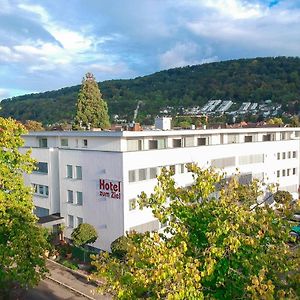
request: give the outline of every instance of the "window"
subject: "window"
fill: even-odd
[[[136,207],[136,199],[130,199],[129,202],[129,211],[131,211],[135,209]]]
[[[68,147],[68,139],[61,139],[61,146],[64,147]]]
[[[147,178],[146,177],[146,173],[147,169],[139,169],[139,181],[146,180]]]
[[[245,185],[249,185],[251,183],[252,179],[252,173],[247,173],[239,175],[239,179],[238,179],[240,184]]]
[[[142,150],[142,140],[127,140],[127,150],[130,151],[137,151]]]
[[[296,168],[293,168],[293,175],[296,175]]]
[[[69,178],[73,178],[73,169],[72,165],[67,165],[66,168],[66,177]]]
[[[293,151],[293,158],[296,158],[297,156],[296,151]]]
[[[263,136],[263,141],[271,141],[271,134],[266,134],[264,135]]]
[[[68,190],[67,193],[67,202],[69,203],[73,203],[73,191],[72,190]]]
[[[254,155],[250,155],[240,156],[239,159],[239,164],[242,165],[248,164],[263,163],[264,161],[264,155],[262,154],[252,154]]]
[[[180,139],[173,139],[173,148],[183,147],[182,146],[182,140]]]
[[[70,215],[68,215],[68,227],[70,228],[74,228],[74,216]]]
[[[83,224],[83,218],[79,217],[77,217],[77,226],[80,226],[78,225]]]
[[[151,179],[156,178],[157,173],[157,169],[155,166],[154,168],[150,168],[149,174],[150,178]]]
[[[166,140],[163,138],[159,138],[161,139],[149,140],[149,149],[162,149],[166,148]]]
[[[245,143],[248,142],[252,142],[253,138],[252,136],[245,136],[244,139]]]
[[[158,141],[156,140],[149,140],[149,149],[158,149]]]
[[[77,166],[75,167],[76,175],[76,179],[81,180],[82,178],[82,167],[81,166]]]
[[[49,194],[49,190],[48,186],[44,186],[44,193],[47,197]]]
[[[279,179],[280,175],[280,170],[277,170],[277,176]]]
[[[83,139],[83,147],[87,147],[88,145],[88,140],[87,139]]]
[[[192,137],[186,137],[184,138],[185,142],[185,147],[193,147],[194,145],[194,136],[190,136]]]
[[[286,169],[282,170],[282,176],[286,176],[286,170],[284,170]]]
[[[183,164],[179,164],[179,165],[178,169],[179,173],[184,173],[185,171],[185,165]]]
[[[48,163],[46,162],[38,162],[36,166],[37,166],[37,170],[33,171],[37,173],[48,174]]]
[[[49,215],[49,209],[48,209],[41,207],[36,206],[34,210],[33,211],[36,216],[40,218],[40,217],[44,217]]]
[[[286,140],[287,138],[287,136],[285,132],[282,132],[281,135],[281,140]]]
[[[277,156],[277,160],[280,160],[280,153],[278,151]]]
[[[83,196],[82,192],[77,191],[76,194],[76,204],[82,206],[83,204]]]
[[[211,162],[211,166],[214,167],[219,168],[223,168],[233,166],[235,166],[235,157],[226,157],[228,158],[213,159]]]
[[[203,137],[201,138],[197,138],[197,145],[200,146],[204,145],[208,145],[208,138],[207,137]]]
[[[37,184],[33,184],[34,194],[39,196],[48,197],[49,193],[49,189],[48,186],[44,185]]]
[[[47,138],[40,138],[39,141],[39,147],[42,148],[47,148],[48,147],[47,142]]]
[[[136,174],[135,170],[130,170],[129,173],[129,182],[136,182],[137,181]]]
[[[291,157],[291,151],[289,151],[288,154],[288,159],[292,158]]]
[[[228,144],[234,143],[238,143],[239,140],[239,136],[235,134],[228,134]]]
[[[287,169],[287,176],[290,176],[290,173],[291,169]]]
[[[286,153],[284,151],[282,154],[282,159],[286,159]]]

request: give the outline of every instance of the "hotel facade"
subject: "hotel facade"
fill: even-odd
[[[222,169],[230,176],[238,170],[247,179],[257,178],[267,183],[279,183],[279,189],[297,194],[299,185],[299,174],[300,128],[249,128],[245,129],[170,130],[128,131],[70,131],[32,132],[24,136],[25,142],[24,149],[32,148],[32,157],[38,161],[38,169],[25,177],[26,183],[34,188],[35,213],[49,228],[62,223],[66,224],[65,237],[70,238],[72,231],[81,223],[88,223],[94,226],[98,232],[99,237],[92,247],[109,251],[111,242],[128,231],[133,229],[140,232],[160,229],[161,225],[153,216],[149,209],[139,210],[136,206],[136,198],[143,190],[150,195],[157,181],[156,177],[162,167],[171,168],[175,173],[174,178],[179,185],[186,186],[192,183],[192,177],[185,165],[189,163],[195,163],[204,168],[211,166]]]

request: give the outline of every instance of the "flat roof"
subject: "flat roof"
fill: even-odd
[[[61,217],[60,214],[54,214],[46,216],[43,217],[39,217],[38,224],[43,224],[64,219],[64,217]]]
[[[166,136],[189,135],[199,135],[216,134],[223,133],[227,134],[234,133],[248,133],[283,132],[287,132],[300,131],[300,127],[256,127],[254,128],[229,128],[207,129],[187,129],[173,130],[155,130],[133,131],[46,131],[30,132],[26,135],[23,135],[23,137],[29,136],[32,137],[109,137],[113,138],[122,137],[135,137],[158,136]]]

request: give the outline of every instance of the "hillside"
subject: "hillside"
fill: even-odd
[[[146,76],[128,80],[112,80],[99,83],[103,98],[107,101],[110,115],[117,114],[121,117],[131,120],[138,101],[143,101],[138,114],[140,118],[149,114],[153,116],[157,114],[161,108],[168,106],[184,106],[203,105],[210,99],[230,99],[236,102],[250,101],[257,102],[268,99],[279,103],[286,104],[290,101],[300,100],[300,58],[284,57],[243,59],[176,68],[159,72]],[[0,114],[6,117],[10,116],[22,121],[29,119],[42,121],[44,124],[72,120],[75,110],[75,104],[80,85],[43,93],[26,95],[2,100]],[[83,74],[78,74],[79,78]]]

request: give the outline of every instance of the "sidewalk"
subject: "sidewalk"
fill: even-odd
[[[47,266],[49,270],[50,274],[49,273],[48,278],[54,281],[63,285],[71,288],[75,291],[77,291],[86,296],[87,299],[104,300],[112,299],[112,296],[104,296],[99,294],[95,292],[96,284],[88,281],[87,280],[86,276],[75,271],[69,269],[57,263],[47,259]]]

